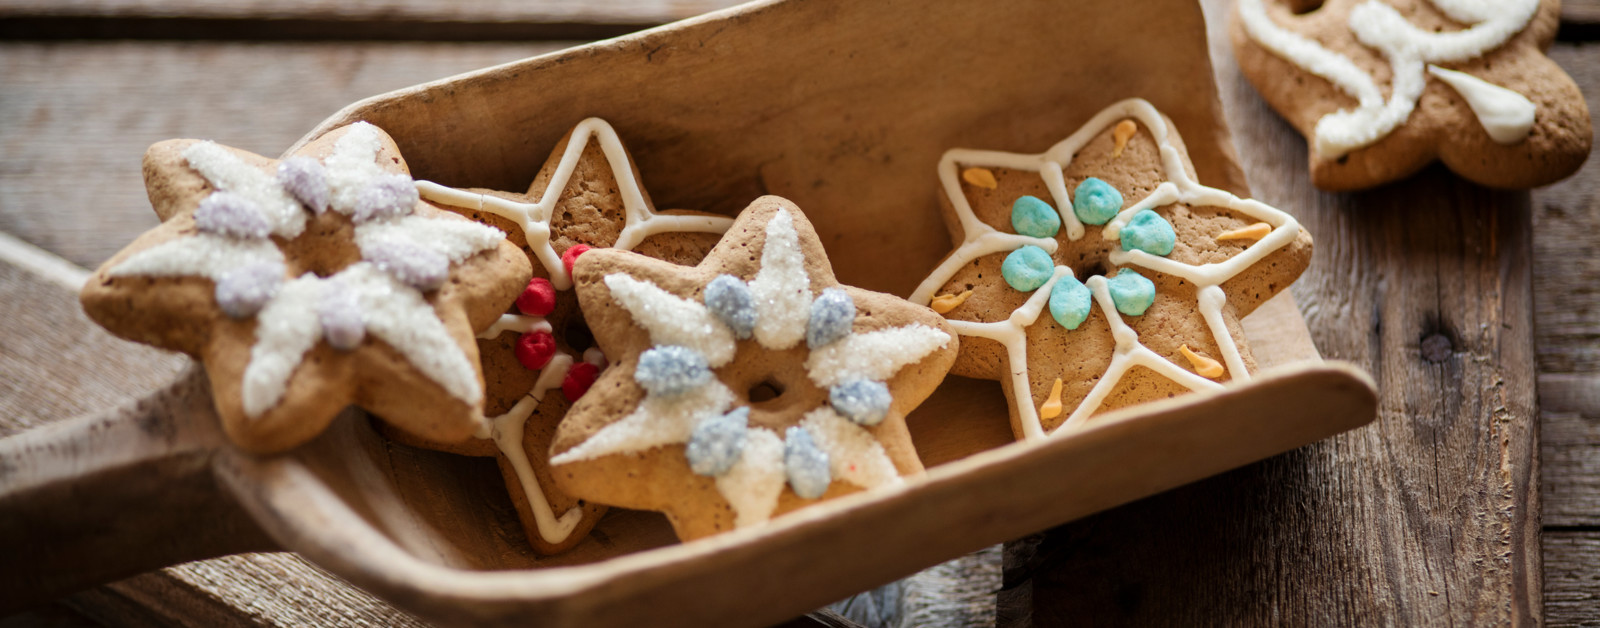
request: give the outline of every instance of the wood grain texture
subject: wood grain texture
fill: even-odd
[[[83,316],[74,291],[0,260],[0,336],[0,412],[0,437],[83,413],[122,404],[155,390],[177,376],[189,360],[112,337]],[[135,577],[66,598],[64,603],[82,615],[118,625],[329,625],[347,621],[347,625],[418,626],[418,621],[288,553],[248,554],[186,564]]]
[[[542,0],[538,2],[519,0],[472,0],[464,2],[437,0],[362,0],[350,1],[304,0],[0,0],[0,17],[25,16],[85,16],[126,18],[149,17],[220,18],[248,20],[278,20],[292,18],[327,20],[410,20],[423,21],[619,23],[633,24],[669,22],[737,4],[739,0]]]
[[[1378,378],[1382,398],[1378,423],[1235,472],[1057,529],[1042,539],[1031,569],[1034,622],[1312,625],[1537,623],[1541,608],[1530,269],[1531,211],[1527,194],[1489,191],[1462,183],[1436,167],[1411,180],[1355,196],[1322,193],[1309,186],[1302,139],[1266,107],[1234,67],[1221,29],[1229,2],[1206,1],[1223,99],[1255,197],[1296,213],[1318,241],[1316,259],[1293,290],[1324,356],[1360,363]]]
[[[1600,531],[1558,530],[1545,531],[1544,543],[1546,594],[1545,601],[1545,624],[1552,628],[1600,625],[1596,610],[1600,608],[1600,579],[1597,575],[1597,567],[1600,563]]]
[[[370,95],[564,47],[561,43],[505,44],[285,44],[127,43],[0,44],[0,175],[0,228],[86,267],[95,267],[139,234],[158,224],[143,191],[140,159],[150,143],[179,136],[208,139],[268,156],[277,156],[314,124],[348,103]]]

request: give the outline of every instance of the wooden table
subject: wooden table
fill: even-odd
[[[1411,181],[1360,195],[1323,195],[1306,184],[1303,141],[1270,112],[1238,75],[1225,46],[1213,46],[1219,83],[1243,164],[1258,197],[1297,213],[1318,238],[1318,257],[1295,291],[1324,355],[1362,364],[1380,380],[1385,406],[1374,426],[1009,545],[1000,621],[1314,624],[1488,622],[1573,624],[1600,622],[1600,491],[1600,375],[1600,317],[1595,230],[1600,226],[1600,163],[1591,163],[1575,178],[1532,194],[1488,192],[1434,169]],[[273,155],[343,104],[383,91],[699,13],[725,3],[640,0],[448,3],[437,0],[390,0],[362,3],[298,0],[233,5],[214,1],[0,0],[0,230],[81,266],[94,267],[156,221],[143,197],[138,161],[148,143],[171,137],[201,137]],[[184,361],[111,338],[84,320],[67,289],[77,270],[53,260],[12,254],[0,267],[0,435],[134,397],[173,377]],[[413,625],[417,621],[289,554],[252,554],[199,562],[137,576],[0,621],[0,627],[52,621],[59,625]],[[1577,79],[1592,103],[1600,103],[1600,50],[1582,43],[1600,34],[1600,1],[1569,2],[1554,57]],[[1206,0],[1214,32],[1229,0]],[[27,251],[0,239],[0,250]]]

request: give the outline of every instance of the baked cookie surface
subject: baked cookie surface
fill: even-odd
[[[611,505],[664,512],[682,540],[752,525],[820,500],[900,482],[900,477],[922,471],[903,417],[933,391],[956,356],[957,340],[947,324],[931,311],[891,296],[838,285],[812,225],[791,202],[771,196],[755,200],[701,264],[688,269],[627,252],[598,249],[579,257],[573,277],[583,309],[598,342],[613,364],[562,421],[550,458],[559,486],[572,494]]]
[[[406,444],[457,454],[496,458],[530,546],[539,554],[558,554],[580,543],[605,512],[605,506],[580,500],[555,487],[547,459],[557,425],[574,400],[584,395],[606,364],[588,329],[571,288],[569,265],[585,248],[623,248],[676,264],[697,264],[732,222],[730,218],[686,211],[657,212],[618,133],[602,119],[586,119],[561,139],[524,194],[481,189],[461,190],[424,181],[418,183],[422,197],[469,218],[505,231],[533,265],[533,279],[518,300],[492,326],[479,334],[477,342],[486,383],[485,411],[490,420],[474,440],[457,443],[429,440],[390,430],[388,436]]]
[[[442,441],[465,440],[482,425],[483,386],[473,331],[488,326],[528,280],[530,266],[500,232],[421,203],[394,142],[374,125],[358,123],[329,132],[282,162],[204,141],[174,140],[155,144],[145,156],[145,174],[151,202],[163,222],[105,263],[84,286],[80,299],[89,317],[123,338],[188,353],[204,363],[226,434],[239,447],[260,453],[286,450],[317,436],[346,405],[359,404],[400,429]]]
[[[1312,249],[1310,237],[1288,213],[1197,183],[1179,135],[1149,102],[1133,99],[1112,105],[1048,151],[1035,155],[960,149],[949,150],[938,165],[946,219],[957,247],[910,297],[944,314],[962,339],[953,374],[1000,381],[1010,403],[1012,430],[1019,441],[1080,427],[1098,412],[1247,379],[1254,365],[1238,320],[1287,286],[1308,266]]]
[[[1312,181],[1330,191],[1361,189],[1404,178],[1437,159],[1462,177],[1491,187],[1526,188],[1550,183],[1574,173],[1590,152],[1591,124],[1582,95],[1570,77],[1544,54],[1554,39],[1559,20],[1559,0],[1238,0],[1229,33],[1241,69],[1267,102],[1307,138]]]

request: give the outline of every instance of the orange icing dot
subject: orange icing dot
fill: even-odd
[[[965,169],[962,173],[962,179],[969,184],[975,186],[987,189],[997,189],[998,183],[993,172],[985,168],[974,167]]]
[[[1119,157],[1123,153],[1127,143],[1137,131],[1137,125],[1132,119],[1124,119],[1117,124],[1113,131],[1114,142],[1113,157]]]
[[[1195,353],[1184,344],[1180,346],[1179,351],[1191,364],[1196,373],[1205,377],[1215,379],[1226,373],[1224,367],[1216,360]]]
[[[1271,232],[1272,228],[1268,223],[1263,222],[1259,222],[1246,227],[1225,232],[1216,237],[1217,241],[1238,239],[1259,240],[1265,237]]]
[[[1041,405],[1039,412],[1041,417],[1047,419],[1053,418],[1060,415],[1063,410],[1063,405],[1060,398],[1064,381],[1056,377],[1050,395],[1045,403]]]
[[[972,294],[972,290],[969,289],[959,294],[953,295],[941,295],[934,298],[930,303],[930,308],[940,314],[945,314],[964,303]]]

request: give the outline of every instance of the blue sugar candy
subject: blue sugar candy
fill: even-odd
[[[866,426],[877,425],[886,417],[892,398],[886,383],[868,380],[851,380],[831,387],[829,394],[830,403],[836,412],[858,424]]]
[[[1002,264],[1001,271],[1003,279],[1012,288],[1022,292],[1030,292],[1044,285],[1049,279],[1054,269],[1052,257],[1041,248],[1025,244],[1008,255]]]
[[[1092,308],[1092,295],[1090,290],[1081,282],[1073,276],[1067,275],[1058,280],[1052,289],[1048,302],[1049,311],[1053,319],[1064,328],[1075,331],[1087,318]]]
[[[704,476],[719,476],[725,474],[740,458],[746,439],[750,409],[746,407],[738,407],[728,413],[702,421],[693,430],[687,445],[686,453],[692,472]]]
[[[1119,233],[1123,251],[1140,250],[1154,255],[1167,256],[1174,250],[1176,238],[1174,229],[1170,223],[1154,211],[1146,209],[1138,212]]]
[[[847,292],[838,288],[827,288],[812,303],[807,326],[806,337],[808,348],[817,349],[843,338],[850,334],[856,314],[855,304]]]
[[[1073,194],[1073,212],[1084,224],[1102,225],[1111,220],[1122,208],[1124,200],[1121,194],[1117,189],[1101,179],[1090,177],[1078,185]]]
[[[712,376],[706,361],[699,353],[685,347],[674,345],[656,346],[642,353],[634,373],[634,378],[650,395],[668,397],[681,395],[709,382]]]
[[[730,328],[738,339],[744,340],[751,338],[757,317],[751,294],[747,284],[736,277],[724,274],[718,276],[707,285],[704,292],[704,303],[715,316]]]
[[[787,479],[795,494],[806,499],[815,499],[820,497],[826,492],[831,480],[828,454],[819,448],[808,431],[804,427],[794,426],[786,430],[784,460]]]
[[[1131,269],[1124,268],[1114,277],[1107,280],[1108,291],[1117,310],[1125,315],[1136,316],[1144,314],[1153,303],[1155,295],[1155,288],[1153,282]]]
[[[1011,216],[1012,225],[1016,233],[1033,237],[1053,237],[1058,233],[1061,226],[1061,220],[1056,210],[1043,200],[1030,195],[1025,195],[1018,198],[1013,204]]]

